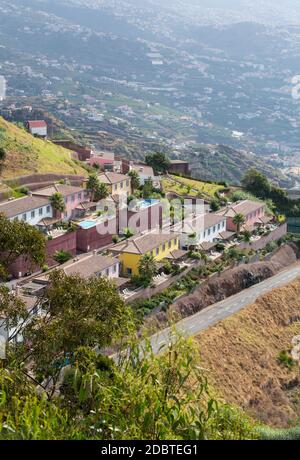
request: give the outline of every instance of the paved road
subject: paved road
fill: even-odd
[[[280,287],[300,277],[300,263],[297,263],[285,270],[280,272],[276,275],[244,291],[225,300],[211,306],[192,316],[186,318],[176,324],[176,329],[186,337],[195,336],[200,332],[216,324],[222,320],[236,313],[255,301],[262,294],[269,292],[275,288]],[[163,350],[164,346],[172,340],[172,331],[168,328],[151,337],[151,342],[154,352],[158,353]]]

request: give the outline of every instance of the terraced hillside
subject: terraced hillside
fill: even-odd
[[[6,121],[0,116],[0,149],[5,152],[5,156],[1,164],[1,179],[9,179],[28,174],[39,173],[53,173],[86,175],[86,171],[72,159],[72,153],[64,148],[55,145],[49,141],[38,139],[32,136],[25,130],[13,124]]]

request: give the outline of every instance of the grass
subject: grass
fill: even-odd
[[[165,178],[163,181],[163,188],[164,192],[177,193],[175,194],[194,197],[201,195],[203,198],[210,199],[214,198],[216,192],[220,192],[225,187],[217,184],[204,182],[199,180],[180,177],[175,176],[171,176],[171,178]]]
[[[54,173],[87,175],[86,171],[76,162],[72,158],[72,152],[54,144],[49,141],[36,138],[30,135],[26,130],[6,121],[0,116],[0,145],[6,152],[6,157],[1,175],[2,179],[11,179],[23,175],[37,173]]]

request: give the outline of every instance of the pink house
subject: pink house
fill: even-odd
[[[32,193],[35,196],[45,197],[50,199],[55,193],[61,194],[64,199],[65,205],[65,212],[60,215],[61,219],[65,220],[69,220],[73,218],[75,213],[76,208],[83,202],[87,200],[87,191],[82,187],[73,186],[64,184],[55,184],[53,185],[36,191]]]
[[[245,218],[245,223],[243,226],[243,230],[247,230],[251,231],[255,229],[255,225],[263,224],[264,222],[266,208],[264,203],[256,202],[249,200],[244,200],[230,206],[225,209],[220,210],[217,214],[221,215],[226,217],[227,221],[227,231],[231,231],[236,232],[237,228],[233,221],[235,215],[242,214]]]
[[[114,157],[114,153],[112,152],[104,152],[101,154],[96,154],[92,156],[91,157],[91,158],[87,160],[87,163],[91,166],[95,166],[95,165],[99,166],[100,170],[105,171],[113,171],[114,169],[115,160]]]

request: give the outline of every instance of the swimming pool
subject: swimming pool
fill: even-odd
[[[141,209],[145,209],[158,203],[159,203],[159,200],[153,199],[147,199],[143,200],[138,203],[138,207]]]
[[[98,222],[96,221],[83,221],[79,223],[79,226],[83,229],[89,229],[97,225]]]

